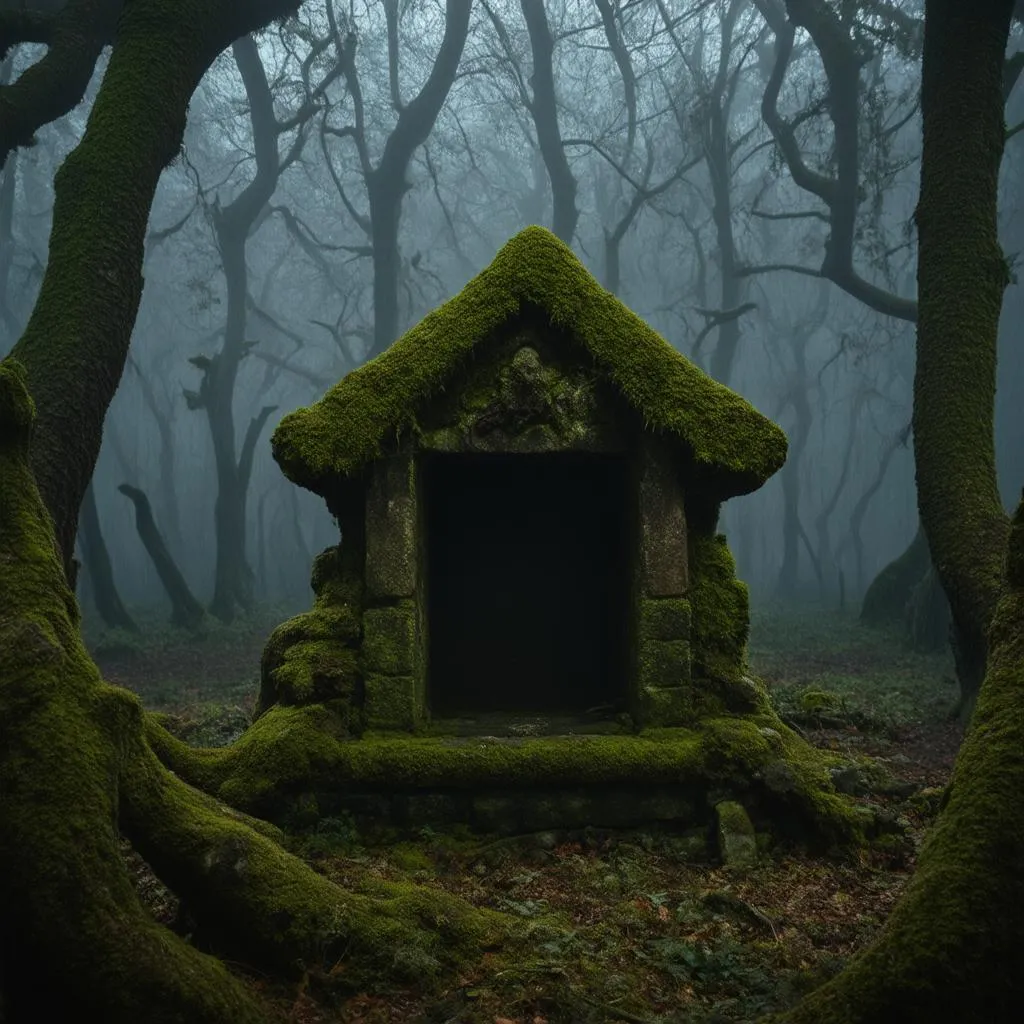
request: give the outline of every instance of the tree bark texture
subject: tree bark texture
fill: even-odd
[[[54,523],[66,570],[71,568],[78,512],[98,455],[104,416],[122,375],[142,288],[141,268],[146,226],[159,175],[181,146],[187,105],[196,86],[215,57],[235,38],[298,9],[298,0],[258,0],[240,6],[231,0],[136,0],[122,11],[110,61],[80,144],[69,154],[54,178],[54,206],[47,267],[33,315],[12,353],[24,364],[38,416],[32,442],[33,472]]]
[[[993,426],[996,379],[996,344],[1003,293],[1010,276],[997,236],[997,187],[1005,134],[1003,111],[1003,64],[1013,3],[1009,0],[982,0],[967,4],[951,0],[930,0],[926,8],[921,100],[923,124],[921,190],[916,216],[920,240],[918,269],[919,305],[913,424],[919,511],[934,565],[950,603],[954,630],[954,648],[964,716],[968,715],[986,669],[986,632],[1000,594],[1008,522],[997,487]]]

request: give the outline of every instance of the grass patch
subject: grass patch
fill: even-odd
[[[756,606],[752,609],[749,654],[752,669],[765,680],[774,701],[785,719],[808,728],[849,726],[895,739],[911,729],[933,727],[945,721],[956,704],[958,691],[950,652],[923,654],[909,649],[899,632],[862,627],[854,613],[839,613],[808,606]]]

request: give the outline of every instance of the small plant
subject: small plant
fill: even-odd
[[[305,855],[315,858],[354,852],[361,848],[359,831],[351,815],[344,812],[337,816],[320,818],[310,833],[303,837],[302,844]]]

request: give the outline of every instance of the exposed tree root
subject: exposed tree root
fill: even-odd
[[[417,887],[380,886],[371,893],[347,893],[283,850],[276,828],[242,815],[189,787],[161,765],[144,740],[142,706],[133,694],[104,684],[79,638],[77,604],[68,588],[50,523],[26,460],[33,410],[20,366],[11,360],[0,363],[0,643],[5,657],[0,692],[0,944],[3,951],[4,1007],[9,1019],[40,1019],[40,1005],[61,1013],[91,1011],[106,1022],[245,1024],[267,1020],[264,1004],[215,957],[202,953],[153,920],[139,902],[121,855],[118,830],[122,830],[164,883],[185,901],[205,940],[220,953],[286,971],[332,964],[344,957],[352,975],[418,977],[443,974],[466,952],[500,941],[506,930],[502,916]]]

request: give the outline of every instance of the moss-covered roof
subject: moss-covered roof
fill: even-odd
[[[545,229],[535,226],[518,233],[499,251],[493,262],[453,297],[413,327],[380,356],[346,376],[314,404],[284,417],[272,436],[273,455],[290,480],[322,495],[336,477],[351,474],[380,454],[382,442],[409,424],[424,401],[441,391],[474,347],[519,313],[525,304],[538,307],[575,339],[651,429],[679,439],[697,463],[722,474],[721,496],[753,491],[782,466],[788,445],[782,430],[735,393],[714,380],[678,352],[613,295],[602,288],[566,245]]]

